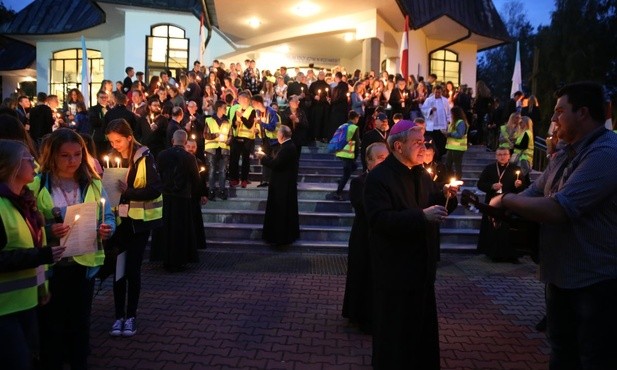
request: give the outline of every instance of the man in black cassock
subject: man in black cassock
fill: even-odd
[[[298,160],[295,146],[291,140],[292,131],[289,127],[282,125],[277,132],[277,139],[280,144],[280,149],[271,156],[266,156],[258,151],[257,156],[261,157],[261,164],[272,169],[271,179],[269,184],[267,201],[262,238],[267,242],[276,246],[289,245],[299,238],[299,221],[297,195]]]
[[[389,154],[389,150],[385,142],[376,142],[366,148],[367,171],[351,180],[350,189],[350,200],[355,214],[348,245],[348,263],[346,283],[342,312],[342,316],[349,319],[349,323],[357,325],[362,332],[368,334],[372,333],[372,278],[369,245],[369,228],[364,207],[363,196],[366,177],[373,168],[386,159]]]
[[[192,196],[199,193],[200,181],[197,164],[195,157],[186,151],[184,147],[187,141],[187,133],[183,130],[178,130],[173,133],[173,146],[161,152],[157,158],[157,164],[163,187],[163,226],[154,233],[151,254],[151,261],[162,260],[166,270],[173,272],[182,271],[188,262],[198,262],[196,232],[195,228]]]
[[[484,168],[477,183],[477,187],[486,194],[485,199],[485,203],[489,203],[491,199],[497,195],[507,193],[519,193],[530,185],[529,175],[523,176],[519,167],[509,162],[511,156],[508,148],[498,148],[496,151],[496,162],[488,165]],[[507,230],[496,229],[487,215],[483,215],[478,242],[478,251],[485,254],[495,262],[518,262],[518,257],[517,252],[512,248],[509,247],[509,243],[500,242],[508,239]]]
[[[369,228],[369,243],[373,273],[373,300],[374,304],[373,341],[373,365],[375,369],[429,370],[440,369],[439,339],[434,284],[436,273],[436,256],[434,242],[438,230],[438,226],[457,205],[456,194],[459,188],[446,186],[436,193],[429,175],[422,166],[425,150],[423,130],[410,121],[402,120],[393,126],[388,139],[391,155],[368,174],[365,185],[364,202]],[[450,197],[446,208],[446,196]]]

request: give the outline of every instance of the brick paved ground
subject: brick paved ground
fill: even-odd
[[[91,368],[96,369],[124,368],[132,369],[370,369],[371,340],[348,325],[340,315],[345,281],[345,256],[283,253],[221,253],[210,251],[200,254],[203,262],[183,273],[168,274],[156,265],[145,263],[143,271],[143,285],[138,322],[138,334],[132,338],[112,338],[107,334],[113,318],[113,296],[108,281],[93,303]],[[437,288],[441,343],[442,369],[547,369],[548,348],[543,334],[536,333],[533,327],[543,313],[543,287],[535,278],[535,266],[528,261],[518,264],[491,264],[482,256],[444,253],[440,264]]]

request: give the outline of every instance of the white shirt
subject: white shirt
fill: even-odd
[[[432,95],[426,99],[421,109],[426,121],[426,131],[443,130],[447,130],[448,124],[451,120],[449,104],[446,97],[436,98]],[[433,112],[431,112],[433,107],[437,109]]]

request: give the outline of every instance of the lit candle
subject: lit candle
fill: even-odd
[[[304,90],[304,87],[301,87],[301,91],[303,94]]]
[[[191,137],[192,140],[195,140],[196,139],[196,135],[194,134],[192,134]]]
[[[520,170],[518,170],[514,173],[516,173],[516,180],[518,181],[519,180]]]
[[[106,168],[107,168],[111,167],[109,165],[109,156],[105,155],[104,158],[103,158],[106,163]]]
[[[199,173],[200,171],[200,173],[205,171],[207,169],[203,166],[201,166],[200,169]]]
[[[106,200],[105,198],[101,198],[100,200],[101,204],[101,224],[105,223],[105,204]]]
[[[329,95],[329,88],[326,88],[325,91],[326,91],[326,95]]]
[[[261,90],[260,93],[260,95],[264,95],[264,90]]]
[[[264,152],[262,150],[261,146],[256,146],[256,152],[260,154],[264,154]]]
[[[321,95],[321,89],[318,90],[318,95]]]
[[[449,188],[452,187],[456,187],[461,186],[463,185],[463,181],[458,180],[457,181],[455,177],[452,177],[450,180],[449,184],[445,185]],[[447,197],[445,205],[446,209],[447,208],[450,197]]]
[[[65,246],[71,233],[73,228],[76,224],[80,217],[80,215],[78,214],[76,214],[68,232],[66,236],[65,237],[64,241],[62,244],[63,248]]]
[[[121,161],[119,157],[116,157],[115,160],[117,168],[120,168],[120,163]]]

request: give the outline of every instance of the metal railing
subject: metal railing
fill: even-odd
[[[547,152],[547,148],[546,141],[544,137],[536,136],[534,142],[534,151],[532,168],[537,171],[543,171],[546,167],[548,163]]]

